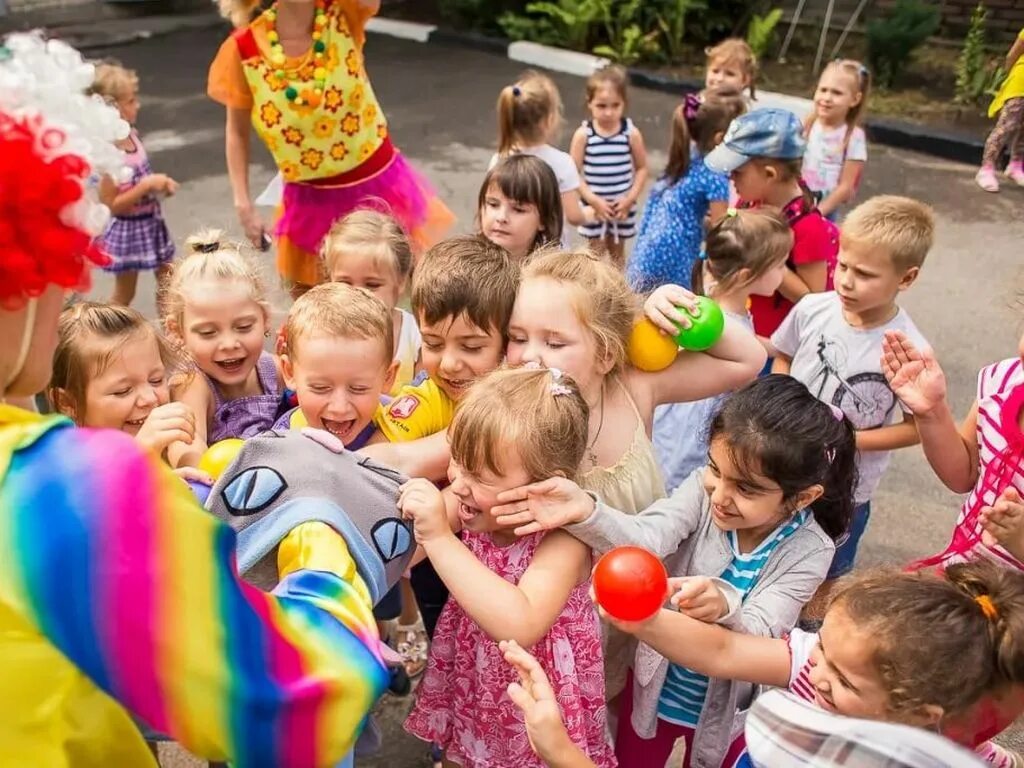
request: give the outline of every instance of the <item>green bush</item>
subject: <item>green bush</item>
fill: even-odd
[[[776,27],[782,18],[783,12],[781,8],[774,8],[763,16],[755,14],[751,17],[747,31],[746,40],[757,60],[763,59],[774,41]]]
[[[970,23],[956,67],[955,102],[962,104],[976,103],[982,94],[986,65],[985,42],[985,23],[988,15],[984,4],[979,2],[972,14]]]
[[[898,0],[892,9],[884,16],[868,23],[866,30],[868,61],[878,83],[885,87],[891,87],[909,63],[915,50],[937,31],[940,21],[940,13],[937,6],[918,0]]]

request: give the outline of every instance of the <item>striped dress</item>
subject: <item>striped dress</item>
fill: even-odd
[[[981,539],[982,529],[978,519],[982,507],[992,505],[1003,491],[1012,486],[1024,497],[1024,437],[1019,422],[1024,400],[1024,366],[1020,358],[1015,357],[992,364],[982,369],[978,379],[977,400],[978,408],[976,437],[979,451],[979,476],[973,489],[962,506],[951,541],[942,553],[914,563],[910,569],[947,565],[968,560],[977,555],[988,557],[1007,567],[1024,570],[1024,565],[1001,546],[988,547]]]
[[[665,721],[691,728],[697,727],[708,689],[709,678],[679,665],[670,664],[665,682],[661,691],[658,706],[658,717]],[[734,558],[719,577],[737,589],[744,598],[755,585],[762,569],[776,548],[806,522],[809,512],[804,508],[749,553],[740,553],[735,531],[728,531],[727,535]]]
[[[608,201],[613,201],[622,197],[632,188],[636,173],[630,145],[630,136],[634,129],[631,119],[623,118],[620,128],[614,135],[605,137],[599,134],[590,120],[582,122],[587,138],[584,153],[583,175],[587,185],[594,194]],[[636,205],[633,205],[626,220],[581,225],[578,230],[581,235],[588,238],[600,238],[607,235],[617,240],[634,237],[635,231]]]

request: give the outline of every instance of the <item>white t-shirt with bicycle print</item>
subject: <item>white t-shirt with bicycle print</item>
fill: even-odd
[[[903,422],[905,408],[889,387],[881,368],[882,343],[886,330],[903,330],[918,348],[928,345],[905,309],[900,308],[894,318],[886,324],[868,329],[852,327],[845,319],[840,299],[835,292],[807,294],[794,308],[772,336],[773,346],[792,360],[790,374],[804,384],[820,400],[838,406],[858,430],[877,428]],[[854,499],[859,505],[871,499],[890,460],[890,450],[858,453],[859,479]]]

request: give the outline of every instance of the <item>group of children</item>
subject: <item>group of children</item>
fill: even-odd
[[[408,585],[379,601],[379,629],[422,616],[430,652],[406,727],[453,766],[664,765],[679,738],[686,740],[685,766],[735,766],[744,761],[743,716],[760,684],[781,687],[831,713],[940,729],[1002,767],[1020,760],[988,741],[1024,709],[1019,686],[1024,680],[1024,468],[1024,352],[982,370],[976,404],[960,429],[949,411],[941,369],[897,298],[914,284],[933,241],[934,218],[925,204],[892,195],[869,199],[833,223],[855,195],[866,157],[862,118],[871,75],[857,62],[839,59],[825,67],[806,123],[786,111],[755,108],[755,61],[744,43],[732,39],[708,51],[707,88],[673,110],[669,163],[650,191],[629,262],[623,261],[648,173],[644,139],[628,116],[625,74],[607,67],[586,82],[588,118],[574,134],[569,154],[552,147],[563,110],[553,81],[533,71],[502,90],[498,100],[499,148],[479,191],[477,234],[448,237],[420,253],[406,226],[373,201],[323,225],[318,261],[296,272],[296,243],[283,275],[301,287],[281,329],[272,328],[267,289],[252,256],[217,232],[197,233],[165,276],[171,254],[156,195],[174,193],[174,181],[151,173],[136,133],[125,147],[136,173],[111,199],[116,221],[105,239],[117,269],[161,269],[161,332],[129,307],[135,279],[120,281],[112,304],[78,302],[63,314],[49,401],[78,424],[125,430],[189,481],[210,482],[198,465],[209,444],[268,431],[313,427],[411,477],[396,501],[419,546]],[[891,450],[919,442],[940,479],[955,492],[970,492],[948,550],[917,573],[870,573],[832,584],[850,571]],[[647,622],[601,621],[588,593],[594,556],[627,543],[654,551],[670,571],[671,603]],[[639,316],[674,334],[698,295],[711,296],[727,315],[723,335],[705,352],[682,352],[662,371],[640,370],[626,352]],[[517,670],[536,663],[554,690],[569,748],[552,754],[523,720]],[[97,84],[131,121],[138,110],[135,79],[110,64]],[[403,645],[410,674],[422,672],[422,644],[414,637]],[[259,31],[273,57],[285,32],[281,24]],[[139,255],[125,244],[142,238],[142,222],[152,248]],[[567,249],[575,225],[590,247]],[[408,286],[411,312],[398,308]]]

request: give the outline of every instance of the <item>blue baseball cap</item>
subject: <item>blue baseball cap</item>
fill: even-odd
[[[803,157],[806,145],[803,135],[803,126],[799,118],[787,109],[765,108],[749,112],[734,119],[730,125],[722,142],[705,157],[705,164],[712,170],[719,173],[730,174],[753,158],[762,157],[777,159],[799,159]]]

